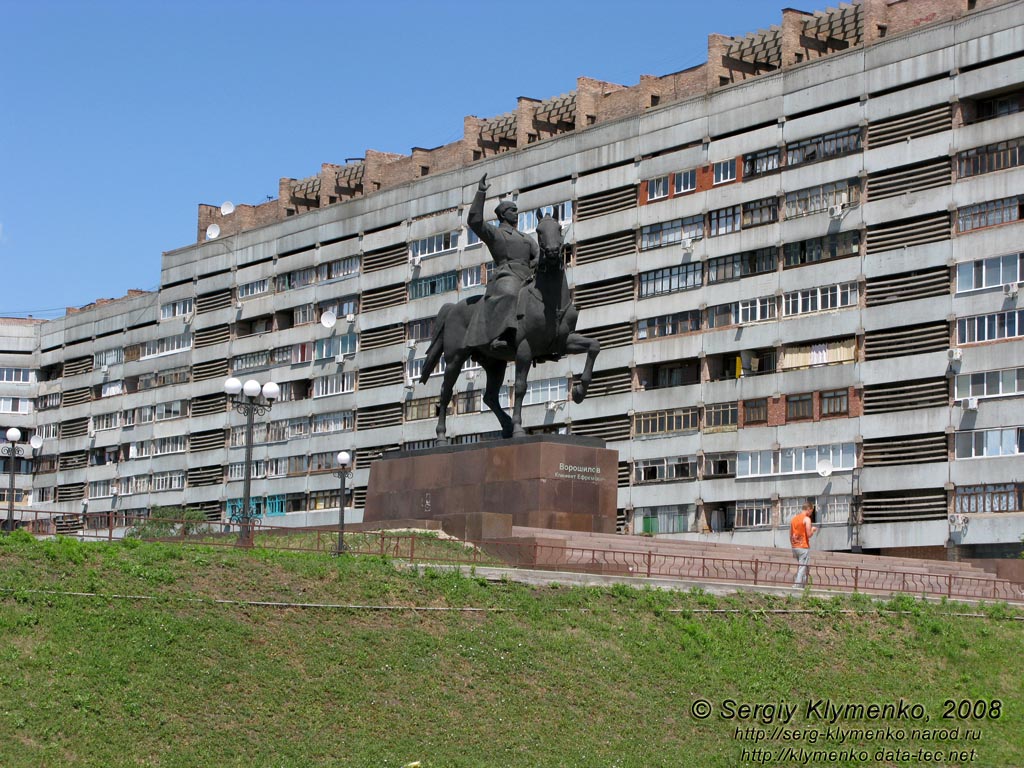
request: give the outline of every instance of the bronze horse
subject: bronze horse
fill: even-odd
[[[586,353],[587,359],[579,381],[572,388],[572,400],[578,404],[585,398],[592,376],[594,362],[600,350],[599,341],[575,332],[578,310],[571,304],[563,254],[563,237],[560,225],[549,215],[541,217],[538,210],[537,236],[540,253],[534,276],[519,292],[515,341],[508,350],[494,351],[487,347],[467,348],[464,341],[471,317],[479,308],[479,296],[443,306],[438,313],[432,338],[419,381],[425,383],[443,355],[445,366],[438,410],[437,445],[447,444],[446,416],[456,381],[466,361],[471,359],[479,363],[487,376],[483,401],[499,419],[504,438],[524,436],[521,413],[530,366],[536,362],[559,359],[564,354]],[[508,362],[516,364],[515,398],[512,417],[500,406],[499,395]]]

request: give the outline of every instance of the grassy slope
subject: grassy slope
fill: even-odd
[[[1001,698],[1002,718],[969,725],[983,729],[975,765],[1019,766],[1024,758],[1024,622],[1006,620],[1009,610],[992,606],[988,618],[952,618],[953,606],[925,606],[903,597],[894,603],[908,612],[894,616],[865,601],[786,600],[749,596],[721,600],[698,594],[495,585],[451,574],[398,572],[382,560],[158,545],[83,545],[67,540],[37,543],[20,533],[0,541],[0,665],[0,766],[163,766],[395,766],[421,759],[424,766],[736,766],[741,748],[760,746],[732,739],[735,722],[692,719],[689,706],[695,698],[757,702],[805,702],[810,696],[857,702],[906,700],[925,705],[937,726],[944,698]],[[490,612],[431,612],[280,608],[214,604],[212,597],[399,606],[501,608]],[[37,594],[45,589],[149,595],[148,601]],[[884,746],[948,748],[950,744],[870,742],[864,744],[872,753]],[[768,614],[762,608],[813,608],[810,614]],[[740,608],[740,613],[698,613],[705,608]]]

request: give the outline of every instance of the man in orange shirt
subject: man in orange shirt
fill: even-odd
[[[806,580],[809,563],[810,542],[817,529],[812,523],[812,519],[815,509],[813,498],[807,498],[800,512],[792,518],[790,536],[793,553],[799,565],[794,583],[796,587],[802,586]]]

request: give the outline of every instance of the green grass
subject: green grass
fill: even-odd
[[[377,558],[150,543],[87,545],[70,540],[38,542],[20,532],[0,540],[0,755],[1,766],[400,766],[418,759],[424,766],[742,766],[741,749],[783,745],[735,740],[736,723],[719,717],[723,701],[800,704],[793,728],[825,730],[803,717],[807,699],[831,697],[835,703],[910,702],[925,706],[930,723],[840,721],[843,727],[960,725],[979,729],[974,766],[1019,766],[1024,752],[1024,624],[1015,608],[922,603],[902,596],[882,605],[860,597],[818,600],[609,588],[531,587],[437,571],[418,575]],[[1001,699],[999,720],[942,721],[945,699]],[[949,749],[954,744],[907,738],[897,742],[874,739],[854,742],[873,756],[878,749]],[[391,607],[391,609],[272,607],[219,602],[215,599]],[[695,720],[689,709],[696,699],[710,700],[716,712],[706,721]],[[808,762],[843,765],[917,765],[916,760]],[[415,611],[410,608],[483,608],[487,611]],[[805,749],[841,748],[822,739]],[[963,611],[984,613],[982,619],[953,616]]]

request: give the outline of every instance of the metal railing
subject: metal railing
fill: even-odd
[[[528,541],[461,541],[427,533],[397,532],[347,532],[345,539],[348,555],[375,556],[411,563],[505,567],[649,578],[665,578],[699,582],[747,584],[757,586],[792,586],[797,566],[787,550],[779,550],[779,556],[723,557],[705,554],[664,553],[641,549],[629,550],[630,540],[623,538],[623,548],[594,548]],[[940,561],[921,561],[920,568],[888,568],[849,564],[810,564],[808,586],[819,589],[885,594],[899,593],[943,597],[1024,602],[1024,585],[995,577],[956,573],[953,566]],[[70,535],[82,540],[109,541],[128,536],[145,540],[214,546],[237,547],[239,524],[230,522],[119,517],[117,527],[89,525],[89,512],[76,515],[40,514],[35,516],[23,515],[18,524],[36,536]],[[338,529],[301,529],[269,525],[257,518],[252,545],[258,549],[336,554],[338,550]]]

